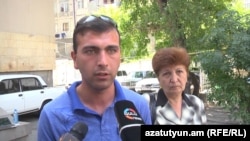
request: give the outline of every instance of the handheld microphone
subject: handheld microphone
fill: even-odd
[[[119,124],[119,131],[122,141],[140,141],[141,139],[141,125],[145,123],[144,122],[142,119],[135,106],[131,101],[126,100],[122,100],[116,102],[114,107],[117,120]]]
[[[88,131],[88,127],[85,123],[81,122],[77,122],[71,129],[70,131],[62,136],[59,141],[82,141]]]

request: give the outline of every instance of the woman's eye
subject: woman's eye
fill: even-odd
[[[177,70],[177,73],[180,74],[184,71],[181,70]]]
[[[163,73],[163,75],[167,76],[171,75],[171,72],[167,72]]]

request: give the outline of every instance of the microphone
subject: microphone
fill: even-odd
[[[117,120],[119,124],[119,131],[122,141],[140,141],[141,139],[141,125],[145,123],[144,122],[142,119],[135,106],[131,101],[125,100],[120,100],[122,101],[117,101],[114,106],[115,113]]]
[[[59,141],[82,141],[88,131],[88,127],[85,123],[81,122],[77,122],[71,129],[70,131],[62,136]]]

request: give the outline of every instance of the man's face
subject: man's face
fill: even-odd
[[[77,36],[77,40],[78,44],[77,49],[77,53],[73,52],[71,54],[73,61],[74,59],[74,64],[75,68],[80,70],[82,77],[83,80],[86,85],[90,86],[96,89],[104,89],[110,86],[113,82],[120,64],[120,53],[119,36],[116,30],[114,29],[101,33],[99,33],[91,31],[87,32],[83,35],[79,34]]]

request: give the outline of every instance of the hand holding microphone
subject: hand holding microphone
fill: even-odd
[[[131,101],[125,100],[120,101],[116,102],[114,107],[117,120],[118,120],[119,125],[120,135],[122,139],[122,141],[140,141],[141,134],[141,130],[140,126],[145,123],[144,122],[142,119],[135,106]]]
[[[84,138],[88,131],[88,127],[85,123],[81,122],[77,122],[71,129],[70,131],[62,136],[59,141],[82,141],[83,137]]]

